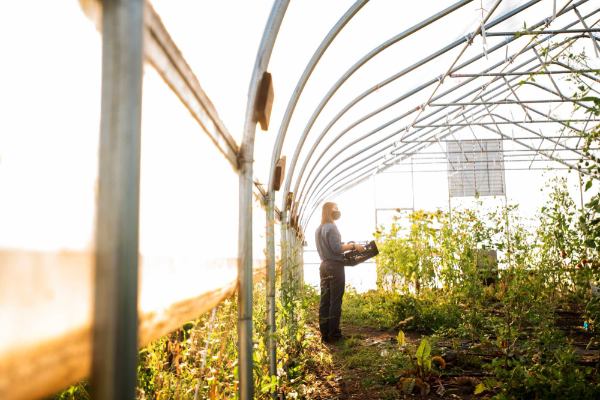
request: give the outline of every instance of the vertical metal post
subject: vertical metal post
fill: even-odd
[[[295,228],[290,228],[288,232],[288,236],[290,241],[290,254],[291,264],[293,267],[291,276],[293,287],[294,294],[297,294],[298,282],[298,269],[297,246],[297,234]]]
[[[294,246],[294,237],[293,230],[291,226],[291,217],[287,227],[286,236],[287,240],[286,255],[288,262],[287,278],[289,282],[289,288],[290,292],[289,299],[293,299],[295,294],[295,265],[295,261],[293,256]],[[291,315],[294,316],[293,308],[291,314]]]
[[[102,93],[100,136],[98,205],[96,235],[95,286],[93,338],[93,355],[91,380],[95,400],[135,399],[137,356],[137,319],[139,200],[140,146],[143,58],[143,26],[144,0],[104,0],[103,5],[103,36]]]
[[[257,107],[258,92],[263,75],[266,71],[277,35],[290,0],[275,0],[264,30],[257,54],[249,88],[244,127],[244,132],[239,157],[239,207],[238,282],[239,287],[238,298],[238,323],[239,387],[238,394],[240,400],[250,400],[254,398],[252,319],[253,293],[253,271],[252,234],[253,168],[254,146],[256,127],[255,111]]]
[[[287,212],[284,207],[281,211],[280,226],[281,261],[281,301],[284,307],[289,307],[291,291],[290,266],[289,252],[290,242],[289,244],[288,229]],[[287,314],[287,318],[284,323],[288,325],[292,323],[289,318],[289,314]]]
[[[276,308],[275,297],[276,288],[275,281],[275,261],[274,212],[274,194],[269,193],[267,200],[267,206],[266,219],[267,223],[266,230],[267,249],[266,253],[267,259],[267,272],[266,276],[267,296],[266,302],[267,310],[266,323],[267,321],[267,353],[269,361],[269,372],[271,376],[277,375],[276,343],[275,334],[276,330],[275,309]]]
[[[581,209],[583,212],[584,207],[583,192],[583,180],[581,172],[582,171],[578,171],[579,190],[580,196],[580,203]]]
[[[505,200],[505,222],[506,226],[507,246],[508,266],[511,267],[512,261],[512,247],[511,243],[510,226],[509,222],[508,205],[506,191],[504,196]]]
[[[413,157],[410,158],[411,162],[411,181],[412,201],[412,207],[414,213],[415,207],[415,196],[414,177],[414,172]]]
[[[374,206],[375,222],[375,231],[378,231],[378,217],[377,200],[376,183],[376,179],[377,175],[375,172],[372,176],[373,182],[373,202]]]
[[[301,250],[299,233],[297,229],[293,229],[294,241],[294,252],[295,274],[295,280],[294,278],[296,294],[299,290],[301,280],[300,279],[300,256]]]
[[[304,278],[304,247],[305,245],[304,240],[304,236],[300,236],[299,239],[299,251],[298,262],[299,268],[298,266],[299,272],[299,284],[301,288],[303,288],[305,283]]]
[[[284,288],[282,291],[282,300],[286,301],[285,300],[286,292],[285,285],[288,285],[287,277],[289,261],[287,255],[288,242],[287,241],[287,212],[284,207],[281,211],[280,224],[280,240],[281,262],[281,275],[282,285]]]

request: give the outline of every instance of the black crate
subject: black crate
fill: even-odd
[[[345,257],[344,265],[349,266],[354,266],[363,262],[379,254],[379,252],[375,242],[371,241],[365,245],[364,244],[365,249],[362,253],[356,250],[352,250],[344,253],[344,259]]]

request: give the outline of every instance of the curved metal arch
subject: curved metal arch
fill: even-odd
[[[322,184],[322,185],[319,189],[314,191],[302,206],[303,206],[300,213],[302,215],[306,208],[308,208],[313,198],[317,198],[314,204],[318,204],[327,195],[319,197],[321,195],[327,193],[327,191],[340,182],[358,172],[371,166],[370,171],[377,171],[381,168],[380,163],[386,162],[386,158],[382,154],[382,150],[380,149],[360,160],[343,170],[332,176],[327,176],[328,180]],[[351,172],[347,172],[360,164],[376,156],[380,156],[376,160]],[[404,147],[408,147],[407,151],[412,151],[418,147],[418,143],[410,142],[406,142]],[[439,132],[438,128],[431,128],[425,135],[432,134],[433,138],[437,132],[437,134],[444,132]],[[412,134],[420,132],[426,128],[423,128],[410,134]],[[460,131],[462,129],[455,129],[452,133]],[[386,149],[394,146],[392,145],[387,145]],[[344,176],[336,180],[334,180],[344,174],[346,175]],[[484,117],[486,115],[476,116],[480,118]],[[396,132],[396,134],[402,131],[403,130]],[[483,111],[479,111],[480,114]],[[470,117],[474,117],[472,114]],[[401,154],[407,154],[405,152]]]
[[[586,18],[587,18],[592,15],[596,13],[597,11],[597,10],[587,15]],[[577,21],[573,23],[568,25],[569,26],[571,26],[579,22],[580,21]],[[522,50],[524,50],[535,47],[535,45],[531,46],[529,46],[529,47]],[[533,60],[529,60],[528,62],[524,63],[525,65]],[[543,39],[544,41],[550,38],[550,37]],[[575,6],[571,6],[573,7],[577,6],[577,3]],[[568,11],[570,10],[566,10],[565,12]],[[538,45],[540,44],[538,43],[537,43]],[[314,184],[314,181],[313,182]]]
[[[417,108],[414,108],[398,117],[394,118],[386,123],[353,141],[346,147],[330,157],[323,165],[322,169],[329,165],[335,159],[350,147],[364,139],[394,123],[417,111]],[[341,132],[319,155],[307,177],[297,199],[298,203],[303,197],[303,193],[309,179],[317,164],[332,146],[338,140],[352,128],[356,125],[352,124],[351,126]],[[433,79],[408,92],[392,102],[398,102],[409,97],[434,83],[438,80]],[[435,97],[431,100],[437,100],[476,80],[478,77],[473,77]],[[506,62],[502,61],[497,63],[491,67],[485,70],[490,71]],[[468,61],[462,64],[457,70],[475,61],[475,57]],[[309,193],[316,180],[316,176],[306,190]],[[506,44],[502,44],[490,49],[489,52],[493,52]],[[535,59],[535,57],[518,66],[522,67],[526,65]],[[439,109],[430,115],[443,111]],[[485,55],[481,53],[477,60],[481,58]],[[369,117],[375,115],[375,112],[369,114]],[[383,107],[376,110],[377,112],[384,109]],[[402,132],[397,130],[393,135]],[[392,138],[387,136],[386,139]],[[468,93],[473,94],[473,91]],[[464,95],[461,99],[465,97]]]
[[[317,195],[323,193],[327,193],[317,199],[313,204],[314,207],[325,198],[339,189],[342,185],[332,189],[335,185],[339,183],[344,179],[349,178],[354,174],[361,171],[361,167],[357,170],[352,172],[332,183],[331,181],[344,172],[341,172],[329,180],[326,185],[331,183],[329,187],[321,189]],[[561,163],[569,168],[576,168],[576,166],[567,163],[563,160],[559,158],[553,157],[552,153],[548,154],[543,150],[537,149],[528,145],[517,138],[512,138],[507,135],[503,135],[504,138],[509,139],[533,151],[557,162]],[[401,157],[407,157],[420,151],[424,148],[432,145],[430,144],[420,146],[414,145],[410,152],[404,151],[397,156]],[[514,124],[524,130],[539,136],[537,140],[549,140],[550,138],[541,135],[535,131],[519,124]],[[365,173],[366,175],[379,171],[380,165],[368,169]],[[558,144],[565,150],[577,153],[577,151],[557,142],[552,141],[553,143]],[[440,140],[453,133],[461,130],[461,127],[448,133],[444,133],[439,139]],[[501,119],[509,123],[513,124],[513,122],[498,114],[490,114]],[[380,157],[377,161],[386,161],[385,157]],[[398,162],[398,157],[394,160],[392,160],[392,164]],[[351,168],[365,160],[361,160],[349,168]],[[490,130],[489,126],[484,125],[483,128]],[[307,223],[308,219],[303,218],[303,223]],[[362,167],[363,170],[370,165],[375,165],[371,164]],[[502,135],[501,132],[493,131],[492,132]],[[304,204],[308,208],[310,203]],[[373,155],[381,154],[379,151]],[[308,218],[310,218],[311,212]]]
[[[466,42],[469,42],[477,33],[482,28],[478,28],[475,32],[471,34],[456,40],[443,48],[423,59],[373,86],[354,99],[349,103],[335,116],[321,133],[307,154],[312,155],[324,137],[338,120],[351,108],[360,101],[377,90],[399,78],[429,62]],[[342,131],[330,145],[332,145],[344,134],[361,123],[394,105],[401,101],[403,98],[398,98],[361,118],[353,123]],[[489,24],[486,25],[486,30],[506,20],[528,8],[540,0],[533,0],[499,17]],[[298,187],[310,159],[308,156],[304,162],[301,168],[294,187],[294,193],[298,193]],[[428,86],[438,82],[438,78],[431,80]],[[313,168],[309,174],[310,175],[314,169],[316,163],[313,163]],[[329,147],[321,153],[322,154],[327,151]],[[298,156],[301,149],[297,149]],[[300,200],[301,194],[296,199]],[[291,168],[289,173],[293,172]],[[462,64],[461,68],[466,65]]]
[[[336,23],[324,38],[306,66],[291,96],[277,134],[271,160],[267,190],[266,227],[266,239],[267,272],[266,276],[267,294],[267,350],[269,361],[269,371],[271,375],[277,375],[277,361],[275,335],[276,328],[275,307],[276,309],[275,294],[276,290],[275,283],[275,266],[274,199],[275,195],[274,186],[275,165],[279,158],[285,137],[291,118],[301,94],[312,73],[322,56],[333,41],[350,20],[361,10],[368,0],[357,0]],[[286,211],[283,207],[281,211],[282,229],[282,237],[285,241],[287,228],[286,223]],[[284,265],[286,260],[284,256]]]
[[[382,128],[388,124],[384,124],[379,128],[357,139],[336,154],[335,156],[331,157],[326,165],[346,150],[353,144],[369,136]],[[436,100],[453,92],[457,89],[471,82],[478,78],[472,78],[456,86],[437,96],[435,99]],[[357,152],[334,166],[329,172],[330,174],[338,167],[361,152]],[[533,57],[513,68],[514,71],[521,68],[535,60],[537,58]],[[477,88],[456,99],[455,101],[459,101],[479,90],[479,88]],[[407,126],[385,137],[383,140],[387,140],[390,139],[397,134],[402,132]],[[557,48],[572,39],[565,39],[565,40],[554,45],[552,49]],[[404,117],[415,111],[414,109],[400,116],[401,118],[396,118],[391,121],[396,121]],[[491,70],[505,63],[505,61],[501,61],[488,69]],[[442,111],[440,108],[429,114],[426,118],[433,116],[433,115]],[[536,65],[523,72],[531,72],[532,69],[539,67],[539,65]],[[489,94],[498,88],[500,88],[505,85],[503,84],[487,92]],[[487,83],[488,86],[500,77],[496,77],[491,82]],[[519,77],[517,76],[510,78],[511,81],[515,80]],[[319,178],[315,178],[314,182]],[[320,182],[324,181],[322,178]]]
[[[329,191],[313,203],[311,210],[306,218],[303,219],[306,224],[311,218],[318,206],[324,199],[347,190],[363,182],[375,173],[379,171],[378,167],[373,167],[365,171],[355,171],[355,173],[362,172],[355,177],[351,181],[341,184],[336,187],[333,187],[335,184],[328,188]],[[579,169],[577,165],[570,164],[563,160],[553,156],[552,154],[545,154],[541,151],[517,139],[517,141],[499,130],[496,130],[485,125],[484,128],[505,138],[516,142],[534,152],[540,153],[549,158],[566,166],[570,169]],[[403,154],[386,167],[383,169],[386,169],[390,166],[418,152],[429,145],[425,145],[410,154]],[[447,133],[443,135],[439,138],[440,140],[459,130],[456,131]]]
[[[253,294],[253,262],[252,249],[253,175],[254,141],[257,122],[254,117],[254,111],[256,107],[258,89],[264,73],[267,69],[276,38],[289,4],[289,0],[276,0],[273,5],[257,52],[249,87],[242,142],[239,154],[239,209],[238,248],[238,350],[239,398],[243,400],[251,400],[254,396],[252,318]]]
[[[307,218],[303,219],[303,220],[306,225],[322,201],[338,193],[349,189],[363,182],[381,170],[379,165],[367,169],[364,171],[358,170],[344,178],[337,181],[330,186],[327,190],[331,189],[330,192],[325,193],[312,204],[311,210],[308,214]],[[355,181],[341,184],[334,188],[335,185],[339,183],[344,179],[351,178],[353,174],[358,174],[358,176]],[[461,129],[456,129],[446,134],[442,137],[458,132]],[[402,154],[409,157],[409,154]],[[415,144],[414,148],[418,147]],[[418,149],[415,153],[419,151]]]
[[[304,130],[290,164],[286,178],[284,194],[282,201],[282,209],[284,209],[286,198],[290,188],[291,176],[290,174],[294,169],[299,153],[306,139],[307,134],[325,106],[328,102],[347,79],[351,76],[367,62],[385,49],[420,30],[434,22],[467,4],[471,3],[474,0],[460,0],[460,1],[428,18],[386,41],[372,50],[364,56],[346,71],[338,81],[333,85],[314,111],[309,121]],[[540,0],[531,0],[534,1],[542,1]]]
[[[306,201],[299,206],[299,214],[302,214],[307,204],[315,197],[319,196],[331,182],[333,180],[350,169],[363,162],[371,159],[380,155],[380,157],[372,161],[371,164],[376,163],[385,159],[383,153],[388,149],[395,147],[396,142],[389,144],[382,149],[379,149],[349,166],[332,176],[330,176],[344,164],[351,160],[352,160],[363,152],[371,149],[383,143],[393,137],[403,132],[405,128],[398,130],[382,139],[347,157],[331,169],[328,174],[324,174],[320,181],[317,184],[314,191],[307,195]],[[437,128],[430,128],[423,136],[430,134],[435,132]],[[411,135],[419,133],[427,128],[423,128],[413,131]],[[404,145],[409,146],[412,142],[405,142]],[[437,121],[445,118],[445,115],[436,120]]]
[[[331,184],[333,180],[345,172],[368,159],[383,153],[380,149],[367,157],[355,163],[346,169],[341,171],[337,174],[329,179],[318,192],[316,191],[311,195],[311,199],[317,195],[322,193],[333,186],[338,183],[343,179],[348,177],[353,173],[346,174],[346,176]],[[398,155],[406,154],[413,151],[418,147],[419,142],[411,142],[409,141],[404,143],[404,148],[403,153]],[[444,132],[438,132],[439,128],[432,128],[420,137],[425,137],[425,135],[434,134],[430,137],[435,137],[435,135]],[[378,170],[381,166],[376,164],[380,161],[386,161],[383,155],[369,165],[375,165],[377,166],[371,170]],[[422,128],[410,133],[410,136],[420,133],[426,128]],[[484,112],[480,110],[475,115],[471,115],[468,117],[479,117],[479,113]],[[493,99],[503,94],[506,90],[491,97]],[[469,111],[476,109],[478,107],[474,106],[469,108]],[[393,143],[385,148],[393,147]],[[394,133],[397,134],[404,130],[400,130]],[[308,199],[306,203],[302,205],[305,206],[309,201]],[[499,86],[493,90],[495,90],[502,87]],[[331,185],[326,189],[325,185]],[[451,133],[458,131],[457,129],[456,131],[451,131]],[[364,168],[369,167],[367,166],[361,167]]]
[[[521,141],[520,138],[513,138],[503,133],[497,125],[495,129],[489,127],[489,125],[484,125],[483,128],[499,135],[508,140],[514,141],[533,152],[544,155],[546,157],[554,161],[561,163],[571,169],[580,170],[579,166],[567,163],[566,161],[553,156],[552,151],[549,155],[546,150],[537,149]],[[331,192],[326,195],[321,197],[318,201],[313,204],[313,210],[323,198],[337,192],[337,191],[343,189],[347,184],[349,188],[355,185],[357,181],[356,181],[343,184],[333,188],[335,184],[330,186]],[[356,179],[362,180],[366,179],[372,172],[377,170],[377,167],[369,169]],[[494,117],[498,117],[508,122],[513,122],[500,115],[496,114],[492,114],[488,107],[486,106],[488,113],[494,122]],[[534,131],[528,129],[524,129],[540,136],[539,139],[548,139],[547,137],[541,136]],[[425,145],[415,151],[415,153],[421,150],[430,145]],[[407,158],[410,154],[403,153],[399,156]],[[439,138],[441,140],[452,133],[448,133]],[[399,160],[392,160],[392,164],[388,165],[386,168],[392,165]],[[576,152],[572,149],[564,147],[565,150]],[[315,211],[311,211],[311,215]],[[586,173],[586,170],[581,172]],[[360,170],[355,172],[360,172]],[[340,181],[335,182],[339,183]]]
[[[532,133],[537,136],[540,136],[540,139],[549,139],[549,138],[542,136],[535,131],[529,129],[521,126],[524,129]],[[562,144],[551,140],[548,140],[556,144],[557,145],[559,145],[565,149],[565,150],[569,150],[572,151],[574,150],[568,148]],[[542,154],[549,158],[559,162],[562,162],[562,160],[555,158],[554,158],[550,155],[546,154]],[[551,90],[547,89],[542,86],[540,86],[544,89],[560,98],[560,95],[551,91]],[[565,163],[569,168],[573,168],[574,166],[573,165],[569,165]],[[533,151],[539,150],[537,149],[531,148],[532,152]],[[518,76],[511,79],[512,80],[518,78]],[[335,183],[329,187],[331,190],[331,187],[336,184]],[[539,67],[539,65],[537,66],[531,67],[534,68]],[[307,222],[306,221],[303,217],[303,222]],[[339,180],[335,182],[339,184]],[[500,116],[499,117],[504,119],[504,117]],[[302,205],[307,207],[307,204]],[[557,44],[561,46],[562,43]],[[547,117],[548,116],[541,113],[543,115]],[[372,168],[371,171],[376,169]],[[520,66],[516,67],[520,69]],[[505,93],[508,90],[504,90]],[[524,146],[523,142],[518,144],[523,144]],[[376,155],[380,153],[378,153],[373,154]],[[506,119],[507,123],[509,120]],[[341,173],[337,175],[338,177]],[[331,181],[332,180],[328,181],[330,183]],[[319,191],[319,193],[321,192],[323,191]],[[312,215],[312,212],[311,214],[308,215]],[[387,146],[390,147],[392,146]],[[373,156],[372,154],[371,157]]]
[[[374,86],[357,97],[347,104],[331,121],[322,132],[308,153],[310,155],[305,160],[296,179],[296,183],[293,192],[298,194],[295,201],[300,201],[303,195],[306,183],[312,174],[318,163],[335,142],[346,133],[364,121],[396,104],[405,98],[404,96],[396,99],[388,103],[354,122],[340,132],[336,137],[319,155],[316,161],[314,161],[311,169],[299,193],[298,190],[299,185],[308,164],[318,145],[331,128],[351,107],[370,94],[376,89],[386,85],[390,82],[433,59],[464,42],[468,38],[464,38],[456,41],[409,67]],[[497,18],[493,21],[486,25],[486,30],[516,15],[535,3],[530,2]],[[501,43],[489,49],[487,53],[491,53],[505,46],[521,36],[514,34]],[[484,57],[485,53],[483,53],[478,56],[472,58],[454,69],[456,71]],[[588,1],[584,0],[571,7],[565,7],[556,16],[564,15],[575,7]],[[548,17],[536,24],[532,25],[530,29],[534,29],[548,23]],[[428,82],[428,86],[440,81],[438,77]],[[567,26],[572,26],[580,22],[577,21]],[[468,36],[473,37],[476,32]],[[549,40],[549,37],[542,41]]]
[[[275,171],[275,166],[280,156],[288,127],[300,97],[309,79],[321,58],[333,41],[341,31],[369,0],[357,0],[336,23],[331,29],[315,51],[306,66],[289,100],[276,137],[271,160],[268,189],[272,190]]]

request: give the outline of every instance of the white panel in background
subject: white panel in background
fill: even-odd
[[[448,184],[450,197],[492,196],[505,194],[505,182],[502,140],[484,139],[486,140],[470,140],[448,141],[446,145],[446,152],[448,163]]]

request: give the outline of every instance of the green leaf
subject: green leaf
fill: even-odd
[[[480,394],[487,390],[487,389],[484,383],[480,383],[475,387],[474,394],[476,395]]]
[[[589,190],[591,188],[592,184],[592,180],[591,180],[587,181],[587,182],[585,186],[585,191]]]
[[[406,343],[405,335],[403,331],[404,330],[400,330],[397,337],[398,345],[400,347],[405,345]]]
[[[425,339],[422,339],[416,353],[417,362],[419,366],[423,366],[426,359],[430,357],[431,347],[427,339],[423,338]],[[431,365],[430,361],[429,363],[429,367]]]

